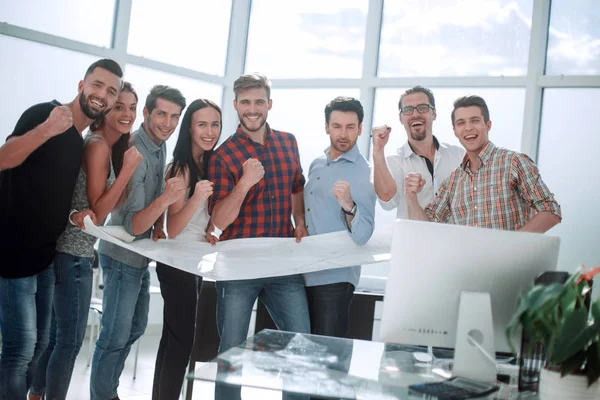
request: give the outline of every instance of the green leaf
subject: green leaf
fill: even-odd
[[[590,346],[587,351],[587,363],[588,383],[588,387],[595,383],[600,377],[600,346],[598,342],[594,342]]]
[[[592,336],[589,336],[587,328],[588,310],[584,308],[579,308],[566,315],[564,323],[560,328],[556,338],[554,358],[555,362],[561,363],[585,347],[590,340]]]
[[[561,377],[577,372],[582,370],[583,365],[586,360],[587,355],[587,351],[584,350],[577,352],[574,356],[570,357],[564,361],[560,364],[561,372]]]

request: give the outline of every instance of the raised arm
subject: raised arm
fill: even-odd
[[[110,170],[110,148],[106,141],[98,138],[90,141],[84,151],[83,169],[87,177],[87,194],[90,207],[95,213],[98,221],[102,224],[108,215],[115,207],[119,199],[123,193],[128,183],[142,160],[142,156],[134,146],[131,147],[125,152],[123,160],[123,166],[118,176],[110,188],[106,190],[107,180]]]
[[[384,149],[389,139],[389,135],[391,132],[391,128],[386,126],[372,128],[373,148],[374,185],[377,196],[384,202],[390,202],[396,196],[397,190],[396,182],[389,169],[385,158]]]
[[[24,162],[27,158],[32,153],[49,139],[64,132],[73,125],[72,114],[69,108],[65,106],[54,107],[47,119],[33,128],[23,132],[24,126],[29,123],[28,119],[32,117],[32,113],[31,109],[27,111],[22,115],[17,124],[14,131],[5,144],[0,147],[0,170],[4,170],[17,167]]]

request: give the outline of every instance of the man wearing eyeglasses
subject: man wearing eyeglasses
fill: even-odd
[[[405,177],[410,173],[419,174],[424,181],[423,187],[418,195],[418,202],[423,207],[432,202],[436,195],[441,184],[459,165],[465,153],[461,147],[440,143],[432,133],[432,125],[436,118],[435,100],[432,91],[419,85],[407,90],[401,95],[399,103],[399,118],[407,133],[408,140],[401,148],[397,149],[397,153],[386,158],[383,150],[389,139],[391,128],[387,126],[372,128],[373,148],[374,185],[381,207],[386,210],[397,208],[397,218],[409,219],[405,197]]]

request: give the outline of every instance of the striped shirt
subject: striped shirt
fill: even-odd
[[[305,179],[302,173],[298,148],[296,140],[292,134],[273,130],[266,124],[267,131],[265,143],[261,144],[253,141],[238,127],[237,132],[222,143],[215,151],[209,161],[208,174],[215,185],[213,195],[209,197],[208,210],[211,215],[216,204],[231,193],[243,174],[243,164],[247,159],[254,158],[261,162],[265,171],[264,177],[249,190],[240,208],[239,214],[235,221],[225,229],[221,235],[221,240],[255,237],[293,237],[292,212],[292,195],[303,191]]]
[[[468,154],[465,156],[461,164],[441,186],[437,198],[424,210],[431,221],[506,230],[518,230],[537,212],[546,211],[554,214],[561,218],[561,209],[551,192],[542,180],[538,168],[527,155],[497,147],[491,141],[479,154],[480,167],[474,173],[470,171]]]

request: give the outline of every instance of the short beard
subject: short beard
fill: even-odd
[[[103,118],[109,111],[110,113],[110,109],[106,109],[105,111],[101,111],[96,113],[92,111],[88,105],[88,97],[84,95],[83,91],[79,97],[79,104],[82,111],[86,116],[87,117],[94,120],[99,120]]]
[[[266,114],[262,122],[257,128],[253,129],[252,129],[246,125],[244,121],[243,116],[238,115],[239,120],[242,126],[248,131],[253,133],[256,132],[260,131],[264,126],[266,123],[267,119],[267,115]]]

